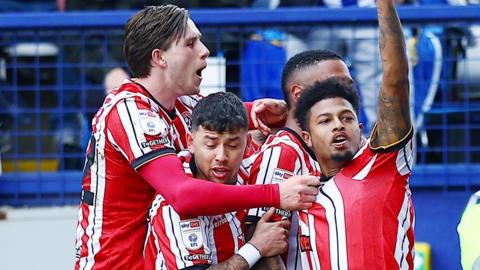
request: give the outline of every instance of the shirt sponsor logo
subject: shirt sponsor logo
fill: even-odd
[[[164,145],[169,144],[169,140],[166,138],[159,138],[161,139],[157,139],[145,142],[142,142],[141,145],[143,148],[156,146],[159,145]]]
[[[192,254],[190,255],[186,255],[185,254],[184,259],[189,261],[202,260],[210,260],[210,255],[208,254]]]
[[[228,221],[226,217],[224,216],[220,216],[222,217],[215,217],[213,221],[213,224],[215,228],[216,228],[227,223],[228,223]]]
[[[275,215],[269,220],[273,222],[274,222],[282,220],[286,220],[290,218],[291,214],[291,212],[287,210],[279,209],[275,209]],[[262,211],[266,212],[271,208],[269,207],[262,207],[261,210],[264,210]]]
[[[275,214],[276,214],[283,217],[284,218],[289,218],[290,216],[290,211],[281,209],[275,209]]]
[[[272,183],[278,183],[282,182],[287,179],[293,176],[293,174],[292,172],[277,168],[276,168],[273,173],[272,179]]]
[[[192,220],[181,221],[180,224],[180,229],[183,243],[188,250],[196,250],[200,249],[203,245],[203,236],[201,228],[201,224],[199,219],[190,219]]]

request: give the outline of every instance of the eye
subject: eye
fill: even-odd
[[[330,119],[328,118],[325,118],[321,119],[317,122],[320,124],[326,124],[330,122]]]
[[[193,48],[194,44],[194,40],[190,40],[189,42],[188,40],[187,47],[189,47]]]
[[[343,117],[344,121],[345,121],[349,122],[354,120],[354,117],[350,115],[345,116]]]
[[[213,149],[217,147],[217,143],[213,140],[208,140],[204,141],[204,147],[208,149]]]
[[[214,144],[205,144],[205,147],[208,149],[213,149],[217,146]]]
[[[239,146],[239,144],[231,144],[227,146],[231,148],[233,149],[237,149]]]

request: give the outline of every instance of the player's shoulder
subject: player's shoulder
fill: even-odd
[[[193,109],[196,105],[203,97],[203,96],[199,94],[194,94],[196,95],[189,95],[181,96],[177,98],[177,102],[184,106],[189,107],[187,108]]]
[[[177,156],[181,162],[185,173],[190,176],[193,176],[193,172],[191,167],[190,165],[192,161],[193,157],[193,155],[190,151],[186,150],[183,150],[179,152],[178,151]]]
[[[263,151],[274,148],[280,148],[285,151],[301,151],[303,147],[301,141],[293,134],[287,130],[282,129],[273,134],[269,135],[269,136],[266,141],[262,146],[261,151]]]
[[[108,94],[103,105],[103,108],[107,109],[110,107],[116,107],[120,105],[123,106],[135,106],[139,108],[150,109],[156,111],[160,110],[158,104],[152,99],[153,98],[144,92],[146,91],[133,83],[125,83],[116,91],[112,93]]]

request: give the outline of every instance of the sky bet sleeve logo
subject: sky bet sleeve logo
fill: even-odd
[[[189,220],[181,221],[180,223],[180,227],[182,238],[182,240],[185,246],[188,250],[197,250],[203,247],[203,241],[202,226],[199,219],[191,219]]]
[[[293,173],[288,171],[277,168],[276,168],[273,173],[272,179],[272,183],[280,183],[289,178],[294,175],[293,174]]]

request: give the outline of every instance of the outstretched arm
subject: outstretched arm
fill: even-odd
[[[243,209],[254,208],[265,206],[272,206],[290,210],[307,209],[315,201],[315,197],[318,192],[318,177],[310,176],[296,176],[279,184],[261,185],[239,186],[224,185],[194,178],[188,176],[184,173],[182,165],[177,155],[169,154],[157,158],[148,162],[140,167],[138,171],[143,178],[159,193],[167,200],[180,215],[190,216],[209,215],[213,215],[225,213]]]
[[[408,67],[405,45],[401,24],[396,11],[393,0],[378,0],[377,5],[380,38],[379,45],[383,68],[383,78],[378,100],[378,113],[376,129],[372,135],[372,147],[387,147],[403,139],[409,132],[412,126],[410,117]]]

